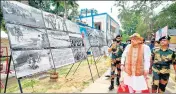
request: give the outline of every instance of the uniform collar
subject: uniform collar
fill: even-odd
[[[168,51],[169,48],[165,49],[167,50],[162,50],[161,46],[160,49],[160,50],[166,52],[164,51]]]

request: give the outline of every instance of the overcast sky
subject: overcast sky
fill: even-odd
[[[115,20],[120,23],[118,19],[117,18],[118,13],[119,14],[117,10],[117,9],[118,8],[113,6],[115,1],[78,1],[79,7],[79,11],[82,9],[86,8],[90,9],[93,8],[97,10],[99,12],[97,13],[102,13],[106,12],[112,16]],[[165,7],[167,3],[169,4],[173,3],[170,1],[166,1],[165,3],[161,5],[153,11],[157,14],[161,11],[161,10],[164,6]],[[132,6],[132,2],[130,1],[128,1],[130,6],[131,4]],[[111,11],[111,7],[112,9],[112,14]]]

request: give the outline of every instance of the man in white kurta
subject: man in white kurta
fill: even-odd
[[[150,66],[150,61],[151,53],[150,48],[146,45],[143,44],[142,47],[143,45],[143,63],[142,61],[144,68],[144,75],[138,76],[135,75],[136,67],[136,63],[138,55],[138,48],[132,47],[133,51],[132,49],[132,75],[130,76],[124,71],[125,65],[123,68],[123,66],[121,67],[123,71],[122,71],[121,75],[122,73],[122,77],[120,79],[121,82],[123,82],[123,84],[128,85],[130,92],[130,93],[134,93],[133,92],[135,89],[136,93],[141,93],[142,90],[147,90],[148,88],[146,80],[146,77],[148,73]],[[134,43],[127,45],[127,46],[124,51],[122,55],[121,62],[122,66],[123,64],[124,66],[127,59],[128,57],[129,59],[128,53],[130,48],[133,44]],[[130,37],[140,37],[140,35],[135,33],[136,34],[134,34]],[[133,38],[132,41],[134,41]],[[137,42],[136,39],[135,42]],[[140,40],[139,43],[140,45]]]

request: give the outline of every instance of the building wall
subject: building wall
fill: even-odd
[[[108,26],[108,30],[107,28],[108,33],[110,33],[110,30],[111,26],[115,27],[116,29],[119,28],[120,28],[118,24],[108,16],[108,24],[107,22]],[[117,34],[117,32],[113,33],[111,32],[111,34],[115,37]],[[111,30],[112,31],[112,28]]]
[[[101,30],[104,31],[105,36],[106,34],[106,30],[107,32],[108,33],[112,35],[112,37],[115,37],[117,34],[117,32],[111,33],[113,32],[110,32],[111,25],[112,26],[116,28],[120,28],[118,24],[108,15],[107,14],[103,14],[103,15],[94,16],[94,24],[97,22],[101,22]],[[82,18],[82,21],[86,22],[89,26],[92,26],[92,17],[91,16],[89,17]]]
[[[102,31],[106,31],[106,15],[100,15],[98,16],[94,16],[94,23],[97,22],[101,22],[101,27]],[[88,17],[86,18],[82,18],[82,21],[84,21],[90,26],[92,26],[92,17]]]

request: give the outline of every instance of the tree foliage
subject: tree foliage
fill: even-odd
[[[69,20],[70,18],[70,20],[75,18],[75,16],[78,16],[78,9],[79,5],[77,4],[75,0],[59,1],[61,0],[29,0],[29,5],[42,10],[52,13],[56,14],[63,17],[65,12],[66,12],[67,15],[66,15]],[[50,8],[53,7],[53,9]]]
[[[147,38],[152,31],[153,30],[152,27],[153,19],[152,21],[153,13],[153,9],[157,8],[162,2],[160,1],[127,1],[119,0],[115,2],[115,7],[116,5],[119,9],[117,10],[120,12],[119,17],[120,15],[120,20],[122,24],[122,28],[123,28],[125,33],[129,35],[130,35],[135,32],[137,32],[143,36],[143,37]],[[128,4],[133,3],[131,6]]]
[[[156,31],[160,28],[162,28],[167,25],[169,25],[167,26],[171,29],[172,28],[176,28],[176,2],[172,4],[166,8],[163,8],[161,12],[158,12],[160,13],[153,18],[154,22],[154,30]]]
[[[0,20],[1,26],[0,26],[2,31],[8,32],[7,31],[5,27],[5,23],[3,17],[3,13],[1,9],[0,10]]]

